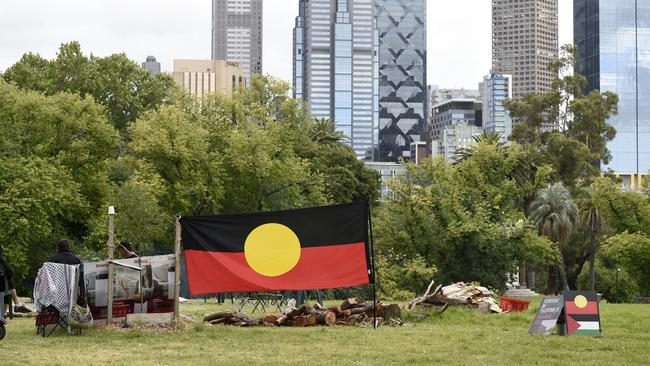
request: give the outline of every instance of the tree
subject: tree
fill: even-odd
[[[537,198],[531,204],[530,218],[534,221],[538,228],[540,234],[546,236],[555,244],[559,263],[558,268],[564,289],[569,290],[561,245],[566,245],[568,240],[573,232],[578,218],[578,209],[571,197],[570,193],[562,183],[556,183],[547,187],[539,192]]]
[[[598,236],[606,231],[607,226],[607,222],[600,209],[597,195],[599,194],[598,190],[599,186],[594,182],[578,200],[578,205],[580,209],[580,228],[589,235],[589,264],[588,285],[590,290],[595,291],[596,269],[596,256]]]
[[[634,277],[643,295],[650,295],[650,268],[647,263],[650,263],[650,237],[639,233],[630,233],[626,231],[625,232],[615,235],[607,239],[604,247],[606,254],[612,258],[625,269],[630,276]]]
[[[39,56],[28,53],[2,75],[5,80],[13,83],[23,89],[32,90],[51,95],[62,92],[76,94],[82,97],[90,95],[103,106],[110,122],[122,133],[126,132],[127,125],[149,110],[155,109],[166,103],[177,90],[172,78],[165,74],[154,75],[142,69],[124,54],[115,54],[104,58],[84,55],[78,42],[62,43],[55,59],[46,60]]]

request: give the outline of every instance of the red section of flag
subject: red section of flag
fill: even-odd
[[[580,324],[569,315],[568,317],[567,315],[567,332],[569,336],[571,335],[580,328]]]
[[[593,301],[588,302],[586,308],[581,308],[577,306],[574,301],[565,301],[565,310],[569,314],[583,314],[598,315],[598,307],[597,302]]]
[[[248,265],[243,252],[218,252],[191,250],[184,250],[190,292],[194,295],[231,292],[308,289],[319,289],[356,286],[369,283],[368,267],[366,261],[365,242],[341,245],[321,246],[302,248],[300,259],[294,268],[285,274],[277,277],[266,277],[256,272]]]

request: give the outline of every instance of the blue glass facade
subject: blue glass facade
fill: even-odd
[[[603,166],[604,170],[611,170],[622,175],[635,175],[647,173],[650,168],[650,0],[574,0],[574,39],[579,48],[578,68],[589,78],[588,90],[612,91],[619,95],[619,114],[610,118],[609,123],[617,129],[617,136],[608,146],[612,156],[610,163]]]
[[[299,0],[299,12],[294,30],[294,97],[303,99],[309,103],[312,115],[318,118],[327,118],[334,121],[336,129],[347,136],[349,143],[359,159],[371,160],[378,141],[377,117],[376,54],[377,31],[374,25],[373,0]]]

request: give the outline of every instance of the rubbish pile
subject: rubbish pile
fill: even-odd
[[[432,281],[424,295],[414,299],[406,305],[406,310],[413,310],[416,306],[431,307],[437,307],[442,313],[450,306],[463,306],[476,308],[480,311],[488,313],[503,313],[496,299],[492,297],[493,293],[487,288],[477,285],[469,285],[462,282],[446,286],[439,285],[432,293],[430,292],[434,283]]]
[[[244,327],[257,326],[291,326],[295,327],[344,325],[357,326],[373,326],[374,310],[373,302],[361,300],[357,298],[351,298],[344,301],[341,305],[325,307],[317,303],[312,306],[304,304],[298,308],[295,307],[295,300],[290,300],[288,306],[281,315],[268,315],[261,318],[252,317],[239,312],[227,311],[204,315],[203,322],[212,325],[224,324]],[[402,324],[400,307],[396,304],[385,304],[377,303],[376,310],[377,325],[397,326]]]

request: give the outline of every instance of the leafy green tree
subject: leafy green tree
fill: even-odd
[[[547,187],[539,192],[537,198],[532,202],[531,206],[530,217],[536,224],[540,234],[546,236],[555,244],[559,263],[558,268],[563,286],[565,290],[569,290],[565,265],[561,246],[566,245],[575,228],[578,218],[578,209],[571,197],[570,193],[562,183],[557,183]]]
[[[650,268],[647,263],[650,263],[650,237],[639,233],[630,233],[626,231],[611,237],[607,240],[604,247],[606,254],[623,267],[629,275],[635,279],[643,295],[650,295]]]
[[[12,157],[0,159],[0,216],[3,220],[3,229],[0,233],[0,239],[15,271],[17,279],[25,278],[29,273],[33,273],[55,249],[54,242],[65,234],[67,223],[74,222],[81,222],[89,204],[79,192],[79,184],[75,182],[69,170],[54,158],[32,157]]]
[[[600,235],[606,232],[607,228],[607,223],[598,204],[598,190],[599,186],[594,182],[577,201],[580,211],[580,229],[589,235],[589,263],[588,286],[589,290],[596,290],[596,285],[595,283],[596,277],[595,273],[596,269],[596,255],[598,240]]]
[[[125,132],[128,125],[149,110],[155,109],[167,102],[176,91],[176,87],[170,76],[165,74],[154,75],[142,69],[124,54],[115,54],[104,58],[84,55],[78,42],[62,43],[55,59],[46,60],[39,56],[27,53],[15,64],[5,71],[2,78],[15,84],[21,88],[41,92],[47,95],[52,95],[62,92],[77,94],[82,97],[90,95],[103,106],[110,122],[121,132]]]

